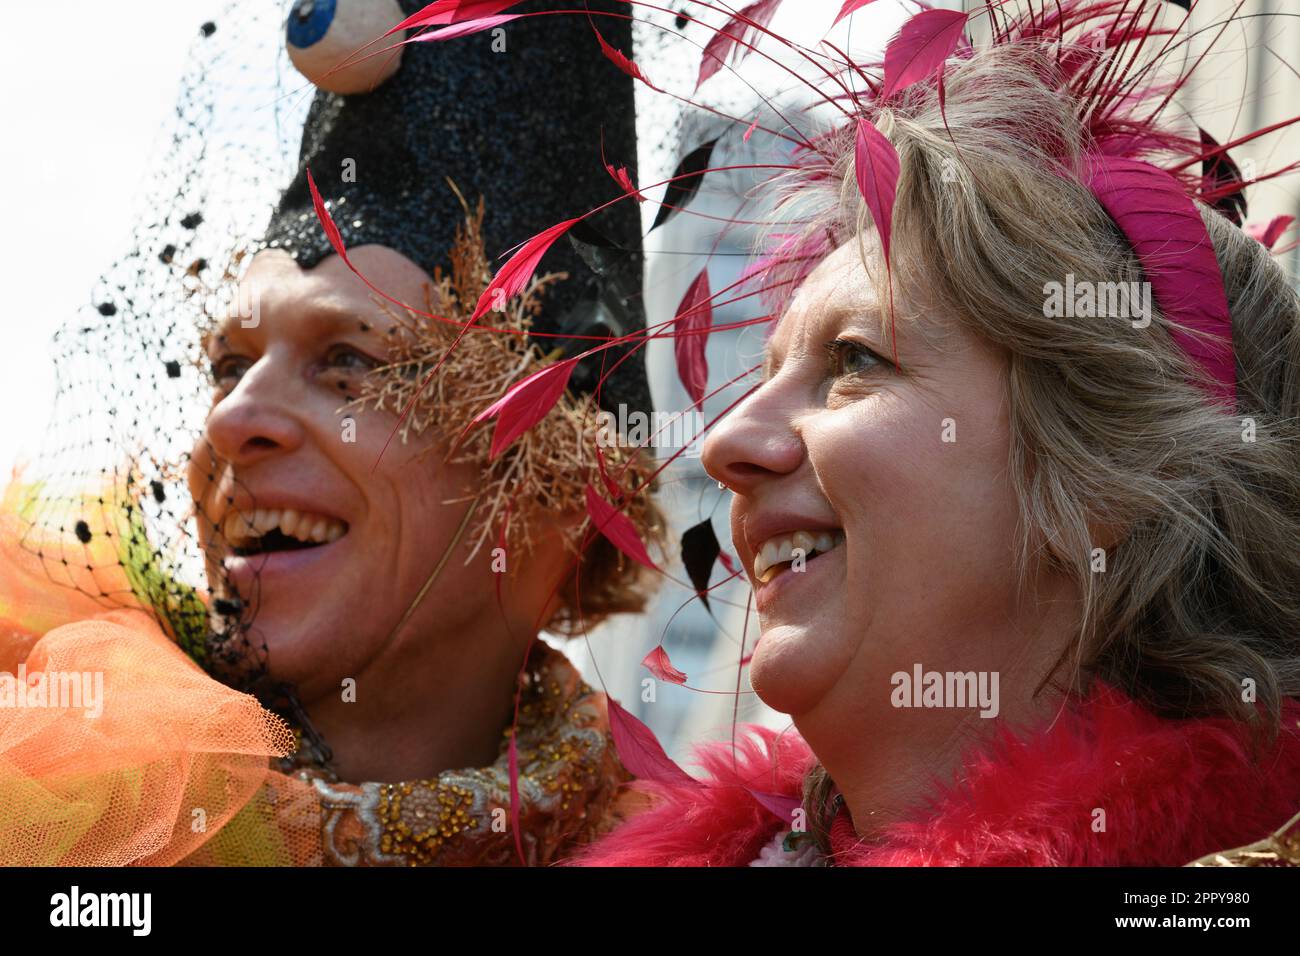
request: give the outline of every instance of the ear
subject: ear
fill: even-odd
[[[406,18],[397,0],[295,0],[286,20],[286,43],[290,59],[299,71],[320,89],[340,94],[354,94],[372,91],[388,80],[400,67],[403,49],[386,50],[406,38],[405,30],[385,39],[384,34]],[[347,68],[330,72],[346,60],[351,63]]]

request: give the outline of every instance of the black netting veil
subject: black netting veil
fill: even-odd
[[[264,657],[250,639],[250,603],[211,586],[204,571],[205,542],[199,536],[195,502],[186,474],[211,403],[212,384],[201,354],[201,331],[215,315],[237,307],[232,279],[255,239],[261,236],[281,190],[293,174],[304,113],[311,97],[283,54],[280,12],[271,4],[233,4],[199,20],[173,115],[156,149],[129,250],[103,273],[87,305],[55,335],[57,393],[44,443],[23,476],[22,547],[37,557],[50,580],[90,595],[106,609],[143,604],[192,659],[233,686],[263,692]]]

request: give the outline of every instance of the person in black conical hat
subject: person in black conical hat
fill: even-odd
[[[512,725],[516,678],[526,654],[534,681],[568,689],[558,712],[527,710],[542,741],[567,737],[578,719],[584,739],[572,758],[580,799],[531,802],[524,817],[548,835],[529,852],[544,863],[597,828],[623,774],[604,727],[604,710],[560,654],[535,640],[539,626],[575,630],[643,605],[647,572],[589,530],[588,487],[624,510],[644,538],[654,539],[656,516],[641,469],[627,449],[603,448],[600,409],[649,407],[643,365],[634,353],[612,375],[613,351],[583,361],[537,433],[497,453],[490,425],[472,428],[473,418],[517,381],[589,346],[591,337],[622,335],[642,326],[638,208],[632,201],[615,204],[573,240],[555,245],[532,287],[488,315],[449,352],[463,322],[507,249],[566,215],[622,194],[601,158],[636,172],[632,80],[601,55],[593,22],[611,44],[631,48],[622,3],[593,3],[591,13],[508,19],[492,30],[451,40],[413,43],[335,70],[349,55],[421,6],[411,2],[340,0],[299,0],[288,14],[287,39],[294,62],[321,86],[306,118],[299,166],[241,280],[240,299],[256,302],[256,320],[225,318],[206,339],[217,394],[189,471],[210,571],[226,598],[248,608],[266,644],[269,678],[293,686],[309,735],[292,767],[319,775],[327,813],[352,821],[383,781],[437,778],[453,771],[485,812],[502,800],[502,730]],[[375,833],[359,862],[508,862],[516,852],[511,837],[481,829],[432,853],[426,845],[394,850]],[[312,204],[309,170],[358,274],[334,251]],[[551,3],[526,5],[511,13],[567,8]],[[602,466],[624,490],[615,493],[599,474]]]

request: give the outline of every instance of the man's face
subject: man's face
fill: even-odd
[[[257,302],[256,320],[231,318],[212,337],[207,350],[217,388],[203,435],[195,450],[188,476],[209,558],[209,578],[218,594],[230,586],[254,609],[253,642],[266,641],[272,677],[296,684],[303,700],[337,690],[343,677],[355,676],[382,654],[391,662],[453,639],[462,625],[495,610],[495,582],[487,548],[467,566],[458,546],[406,630],[423,635],[418,643],[388,638],[452,542],[478,478],[477,466],[445,464],[441,440],[430,435],[408,445],[391,438],[398,416],[373,409],[342,411],[349,398],[359,396],[365,374],[386,362],[398,323],[336,255],[305,271],[281,250],[259,253],[244,279],[243,301]],[[389,248],[371,245],[350,251],[354,263],[376,286],[405,303],[423,304],[427,275],[412,262]]]

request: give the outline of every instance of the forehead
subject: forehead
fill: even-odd
[[[355,308],[371,301],[372,294],[363,280],[353,273],[337,255],[330,254],[310,268],[304,269],[292,258],[281,250],[265,250],[255,256],[240,284],[259,297],[263,304],[274,307],[307,304],[335,305]],[[386,257],[366,253],[381,247],[358,248],[359,255],[348,253],[354,264],[380,288],[397,297],[419,288],[419,281],[393,265]]]
[[[849,326],[875,341],[868,343],[881,347],[896,344],[901,354],[911,353],[914,360],[924,353],[943,351],[970,337],[970,331],[927,289],[913,290],[913,294],[905,294],[895,278],[891,296],[876,234],[870,233],[843,244],[819,263],[800,287],[787,311],[779,320],[766,346],[766,364],[768,372],[792,350],[813,345]]]
[[[767,351],[769,358],[784,356],[800,337],[816,333],[821,325],[827,324],[846,314],[866,318],[880,314],[879,299],[874,279],[863,263],[863,251],[868,263],[875,263],[878,246],[873,238],[865,239],[861,247],[856,240],[845,243],[819,263],[801,285],[790,306],[780,319],[768,343]]]
[[[283,250],[265,250],[254,257],[240,283],[238,299],[241,316],[255,307],[260,321],[271,327],[285,327],[295,323],[322,319],[355,321],[384,325],[393,321],[388,311],[396,310],[397,306],[386,308],[372,291],[337,255],[328,255],[311,269],[304,269]],[[374,245],[358,247],[349,254],[356,268],[389,296],[425,309],[425,283],[428,277],[419,267],[391,249]],[[238,329],[241,325],[231,314],[221,316],[219,331],[223,333]]]

